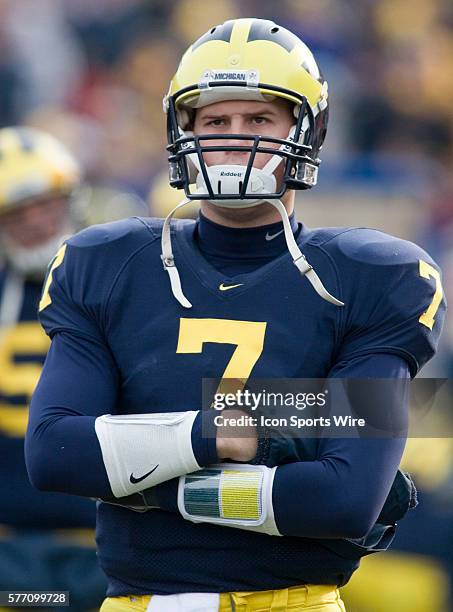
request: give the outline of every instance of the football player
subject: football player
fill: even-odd
[[[105,587],[105,580],[97,564],[94,542],[95,507],[92,501],[74,496],[40,493],[30,485],[23,456],[23,446],[28,414],[28,406],[49,346],[49,341],[37,320],[37,308],[47,265],[57,248],[74,230],[70,212],[70,198],[80,183],[80,168],[71,153],[55,139],[46,133],[27,127],[13,127],[0,129],[0,248],[4,262],[0,270],[0,456],[0,478],[3,491],[0,504],[0,589],[72,590],[72,607],[76,610],[85,610],[97,605]],[[90,580],[80,589],[80,578],[89,569]]]
[[[258,19],[237,19],[212,28],[185,52],[164,102],[167,115],[170,184],[186,192],[180,207],[192,200],[201,200],[200,217],[194,222],[135,218],[87,229],[64,243],[52,263],[40,303],[40,320],[53,342],[33,400],[26,444],[29,476],[37,488],[99,498],[97,522],[98,555],[110,583],[102,612],[118,610],[345,610],[337,589],[347,582],[364,554],[387,548],[403,506],[413,505],[407,476],[397,471],[404,445],[404,437],[343,439],[323,436],[309,441],[269,439],[250,422],[234,435],[234,427],[217,427],[215,409],[202,410],[201,378],[238,379],[270,378],[379,378],[401,380],[414,376],[435,351],[445,310],[439,268],[419,246],[374,230],[359,228],[308,229],[293,217],[295,191],[315,186],[328,117],[328,87],[311,52],[297,36],[272,22]],[[390,393],[377,409],[404,423],[408,405]],[[233,408],[222,415],[245,416],[245,412]]]

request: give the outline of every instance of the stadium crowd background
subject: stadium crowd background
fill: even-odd
[[[318,188],[298,197],[298,217],[309,225],[368,225],[419,242],[438,262],[444,270],[444,286],[448,301],[453,302],[453,6],[448,0],[236,0],[70,0],[0,0],[0,127],[25,123],[49,131],[69,146],[83,165],[87,185],[76,201],[82,225],[135,214],[147,214],[148,202],[154,215],[163,216],[181,195],[166,188],[165,122],[161,101],[183,49],[212,25],[233,17],[252,16],[271,19],[299,34],[313,51],[329,83],[331,115]],[[402,524],[394,549],[412,552],[410,559],[401,552],[366,559],[351,586],[351,610],[376,612],[382,610],[436,612],[449,609],[445,603],[453,576],[453,440],[446,438],[412,440],[406,460],[421,488],[420,508]],[[450,313],[439,353],[422,375],[453,378],[453,318]],[[369,594],[380,584],[386,584],[392,606],[377,597],[371,603]],[[418,606],[404,607],[410,589]],[[434,589],[439,595],[439,600],[425,600]]]

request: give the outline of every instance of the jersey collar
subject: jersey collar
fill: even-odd
[[[282,222],[275,223],[257,227],[247,228],[231,228],[213,222],[200,213],[195,228],[194,237],[200,252],[227,259],[246,260],[255,260],[259,259],[270,260],[282,254],[287,248]],[[300,228],[293,213],[289,218],[294,235],[299,234]]]

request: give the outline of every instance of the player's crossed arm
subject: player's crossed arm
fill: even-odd
[[[406,440],[400,438],[362,439],[326,439],[321,441],[317,460],[292,463],[271,468],[256,465],[218,464],[146,490],[135,496],[114,501],[139,511],[159,508],[177,512],[186,520],[257,531],[271,535],[287,535],[323,538],[361,538],[372,528],[382,509],[394,481]],[[385,355],[373,355],[359,359],[333,372],[337,377],[356,378],[408,378],[408,364],[400,357]],[[388,397],[387,407],[405,414],[408,406],[400,404],[400,394],[396,393],[394,398]]]

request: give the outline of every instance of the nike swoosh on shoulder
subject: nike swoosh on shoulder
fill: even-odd
[[[137,478],[131,473],[129,479],[132,484],[136,484],[142,481],[155,471],[159,465],[158,463],[157,465],[148,472],[142,476]]]

